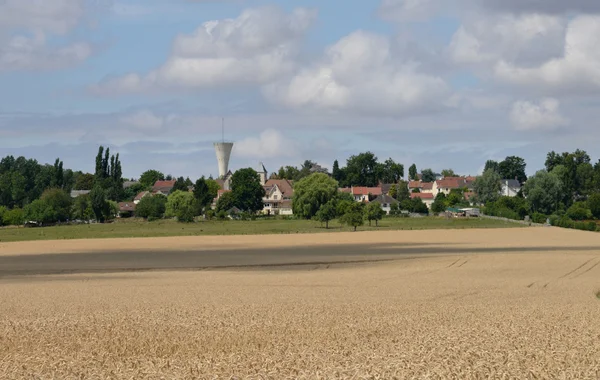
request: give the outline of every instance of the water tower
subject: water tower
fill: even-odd
[[[225,142],[224,135],[224,120],[223,118],[222,127],[222,141],[214,143],[215,150],[217,158],[219,171],[219,178],[223,179],[227,174],[229,170],[228,167],[230,158],[234,143],[232,142]]]

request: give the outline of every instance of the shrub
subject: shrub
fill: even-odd
[[[580,221],[592,218],[592,214],[591,210],[587,208],[586,202],[576,202],[567,210],[566,214],[570,219]]]
[[[22,209],[18,208],[14,208],[14,209],[9,210],[4,213],[3,221],[5,225],[21,225],[23,224],[25,219],[24,216],[24,212]]]
[[[592,214],[595,218],[600,219],[600,193],[593,193],[588,199],[588,206]]]
[[[153,196],[147,196],[141,199],[136,208],[136,216],[148,219],[149,221],[158,219],[162,218],[166,210],[166,206],[167,198],[161,195],[155,195]]]
[[[534,213],[533,213],[531,218],[534,223],[543,224],[547,222],[548,216],[544,214],[536,212]]]
[[[0,226],[3,226],[4,224],[4,217],[5,213],[9,210],[6,207],[2,206],[0,206]]]

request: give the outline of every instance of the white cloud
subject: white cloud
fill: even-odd
[[[205,22],[193,34],[177,36],[173,43],[172,54],[162,66],[146,75],[131,73],[120,77],[108,79],[91,89],[98,93],[146,91],[155,88],[167,88],[171,87],[190,88],[247,84],[264,84],[292,71],[295,67],[295,60],[302,38],[315,19],[315,11],[299,8],[288,14],[274,7],[245,10],[238,18]]]
[[[564,41],[565,26],[562,19],[558,17],[538,14],[530,14],[517,16],[511,15],[492,15],[478,14],[466,19],[454,35],[449,46],[448,51],[454,62],[461,64],[492,64],[502,60],[527,64],[535,64],[560,55],[563,49]]]
[[[435,12],[439,4],[434,0],[383,0],[379,9],[379,14],[383,19],[397,21],[403,21],[420,20],[430,18]]]
[[[51,35],[65,35],[78,25],[84,13],[83,0],[55,0],[51,1],[31,0],[2,0],[0,4],[0,71],[16,70],[59,69],[82,62],[92,54],[92,48],[90,44],[82,42],[59,46],[51,46],[47,41]]]
[[[578,12],[591,13],[600,12],[600,3],[596,0],[509,0],[466,0],[467,5],[480,5],[489,9],[493,10],[516,13],[533,13],[558,14],[572,12]]]
[[[124,123],[133,127],[140,130],[147,131],[156,131],[160,130],[164,127],[166,123],[166,118],[155,115],[152,111],[148,110],[141,110],[134,113],[122,116],[120,120]]]
[[[568,120],[560,114],[560,105],[559,101],[553,98],[545,98],[538,103],[534,103],[526,101],[519,101],[514,103],[510,115],[510,119],[516,130],[551,130],[568,125]]]
[[[347,36],[328,48],[323,58],[319,63],[301,70],[290,79],[283,80],[265,87],[263,92],[272,102],[282,104],[291,108],[310,108],[320,110],[345,111],[368,114],[406,115],[439,108],[446,99],[449,89],[442,78],[418,72],[419,63],[395,55],[389,38],[359,30]]]
[[[600,38],[600,16],[578,16],[569,23],[566,35],[564,53],[562,57],[549,60],[541,65],[534,67],[522,67],[503,60],[498,63],[495,68],[495,73],[498,78],[515,84],[542,87],[558,90],[568,90],[576,92],[595,90],[600,86]]]
[[[247,158],[268,159],[284,157],[294,157],[298,151],[298,147],[294,141],[286,137],[280,132],[274,129],[269,129],[262,132],[259,137],[253,137],[247,138],[237,143],[235,147],[235,154]]]

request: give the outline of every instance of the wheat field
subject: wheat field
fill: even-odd
[[[253,247],[264,249],[312,244],[325,252],[336,244],[382,242],[393,248],[421,242],[424,250],[386,261],[319,263],[233,269],[89,273],[0,277],[0,378],[5,379],[596,379],[600,378],[600,267],[600,234],[550,228],[443,231],[415,231],[258,238],[252,237],[229,238],[221,244],[228,248]],[[43,247],[42,242],[0,245],[0,256],[29,255]],[[157,249],[175,249],[173,240],[156,240],[127,244],[118,242],[124,253],[146,244]],[[45,252],[64,251],[76,256],[74,244],[81,244],[80,249],[91,249],[94,241],[47,244]],[[201,237],[181,241],[181,249],[218,243],[215,237]]]

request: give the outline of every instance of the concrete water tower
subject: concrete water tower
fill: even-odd
[[[223,179],[227,174],[229,170],[228,166],[230,158],[234,143],[232,142],[225,142],[224,135],[224,119],[222,125],[222,141],[214,143],[215,150],[217,158],[219,171],[219,178]]]

